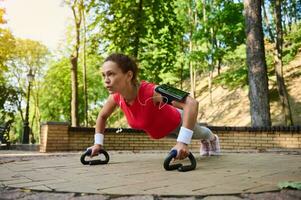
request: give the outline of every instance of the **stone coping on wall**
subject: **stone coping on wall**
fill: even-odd
[[[279,131],[284,133],[293,132],[301,132],[301,126],[281,126],[261,127],[252,127],[226,126],[211,126],[209,125],[205,127],[208,127],[210,130],[215,131],[220,131],[229,132],[233,131],[238,132],[268,132]],[[92,131],[95,129],[91,127],[69,127],[69,130],[73,132]],[[131,133],[145,133],[143,132],[145,131],[136,129],[128,128],[122,128],[122,132]],[[121,128],[119,128],[106,128],[106,132],[115,132]]]
[[[264,126],[260,127],[244,126],[218,126],[208,125],[205,123],[199,123],[199,125],[205,126],[212,130],[213,131],[233,131],[240,132],[240,131],[244,132],[248,131],[249,132],[271,132],[275,131],[292,132],[301,132],[301,125],[289,126]],[[73,132],[92,131],[95,129],[92,127],[72,127],[69,122],[59,122],[49,121],[47,122],[43,122],[42,125],[65,125],[69,126],[69,130]],[[132,133],[145,133],[143,132],[145,131],[136,129],[128,128],[121,128],[122,129],[123,132]],[[106,128],[107,133],[108,132],[115,132],[120,129],[120,128]]]
[[[301,126],[297,125],[299,126],[279,126],[261,127],[251,127],[245,126],[247,127],[225,126],[206,126],[209,128],[213,131],[234,131],[241,132],[239,131],[246,132],[244,131],[255,132],[267,132],[278,131],[289,132],[287,131],[300,132],[301,130]]]

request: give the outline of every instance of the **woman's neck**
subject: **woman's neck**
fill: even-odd
[[[131,84],[129,87],[125,88],[125,89],[121,94],[126,102],[126,103],[131,104],[132,104],[137,96],[138,92],[139,86],[138,84]]]

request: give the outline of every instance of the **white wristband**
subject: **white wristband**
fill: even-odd
[[[190,144],[191,143],[191,139],[193,134],[193,131],[182,126],[179,132],[178,139],[177,137],[177,142],[181,142],[186,144]]]
[[[103,146],[104,136],[102,133],[95,133],[94,138],[94,144],[98,144]]]

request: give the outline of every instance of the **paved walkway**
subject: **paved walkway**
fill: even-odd
[[[282,181],[301,181],[301,158],[300,154],[276,153],[226,153],[217,157],[209,157],[201,158],[195,154],[197,158],[197,169],[189,172],[165,171],[163,167],[163,161],[167,152],[142,152],[138,153],[124,152],[109,152],[110,156],[110,162],[106,165],[83,166],[79,160],[81,153],[68,153],[44,154],[32,152],[0,151],[0,185],[3,187],[22,188],[40,191],[83,193],[109,195],[124,195],[177,196],[181,197],[186,196],[238,195],[236,194],[257,193],[279,190],[277,184]]]

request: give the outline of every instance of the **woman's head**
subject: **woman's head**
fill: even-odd
[[[116,63],[119,68],[121,69],[124,74],[129,72],[130,70],[132,73],[132,82],[136,84],[137,82],[137,78],[138,68],[137,64],[134,59],[126,55],[118,53],[113,53],[106,58],[104,62],[106,62],[110,61]]]
[[[123,90],[125,86],[136,86],[138,82],[137,81],[137,74],[138,68],[136,63],[133,59],[128,56],[121,54],[114,53],[107,57],[104,62],[102,68],[102,73],[104,80],[105,87],[109,90],[110,93],[119,92]]]

